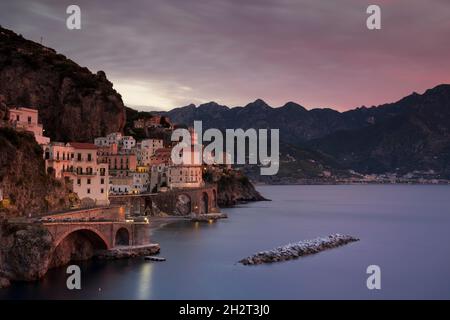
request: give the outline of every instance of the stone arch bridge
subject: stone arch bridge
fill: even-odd
[[[54,246],[57,247],[66,239],[76,236],[89,240],[96,249],[103,249],[108,250],[118,246],[138,246],[150,244],[149,231],[149,224],[146,222],[132,222],[126,221],[124,208],[120,207],[101,207],[99,208],[83,209],[70,211],[48,215],[41,217],[40,221],[52,235]]]
[[[114,195],[109,197],[111,205],[119,205],[125,208],[126,214],[132,216],[155,216],[162,212],[169,215],[182,216],[196,215],[214,213],[220,212],[217,202],[217,187],[213,185],[200,188],[184,189],[175,189],[163,192],[152,194],[124,195]]]

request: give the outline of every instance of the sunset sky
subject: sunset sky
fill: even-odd
[[[426,89],[441,83],[450,83],[450,0],[377,0],[191,0],[63,1],[15,1],[0,1],[0,24],[38,43],[43,36],[43,44],[55,49],[91,71],[104,70],[127,104],[142,109],[169,109],[193,103],[197,104],[213,101],[230,106],[244,105],[260,97],[274,107],[283,105],[286,101],[294,101],[308,108],[327,107],[344,110],[364,105],[368,106],[395,101],[414,91],[421,93]],[[366,29],[366,9],[369,4],[379,4],[382,10],[382,30],[374,31]],[[81,7],[82,30],[68,30],[66,26],[66,7],[74,3]]]

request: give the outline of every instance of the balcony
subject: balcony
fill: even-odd
[[[96,176],[97,174],[96,172],[88,173],[89,172],[84,172],[80,173],[74,172],[75,175],[80,176]]]

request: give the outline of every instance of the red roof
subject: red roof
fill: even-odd
[[[98,149],[98,146],[94,145],[96,144],[89,143],[73,142],[69,142],[69,145],[74,148],[77,149],[90,149],[94,150]]]

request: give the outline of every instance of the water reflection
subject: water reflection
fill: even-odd
[[[80,264],[82,271],[82,291],[67,291],[65,268],[52,269],[43,280],[33,283],[20,283],[0,292],[0,298],[19,299],[188,299],[333,299],[356,298],[360,299],[395,298],[450,298],[450,256],[444,253],[450,250],[450,186],[266,186],[260,188],[264,195],[274,201],[253,203],[226,210],[230,218],[213,223],[176,222],[165,226],[153,233],[152,238],[161,245],[161,255],[168,260],[164,262],[153,262],[140,259],[112,261],[93,261]],[[305,258],[277,264],[248,267],[235,263],[240,259],[256,252],[303,239],[308,239],[337,232],[358,236],[362,241]],[[371,264],[381,265],[383,289],[377,292],[367,290],[365,269]]]

